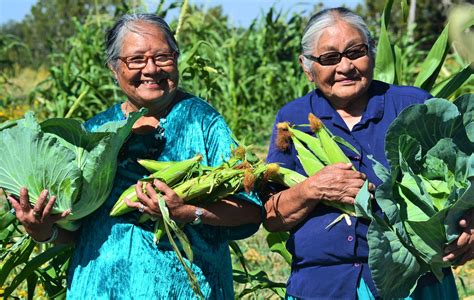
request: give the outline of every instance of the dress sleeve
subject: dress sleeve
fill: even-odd
[[[218,114],[211,122],[208,128],[206,136],[207,154],[209,165],[214,166],[220,165],[221,163],[230,158],[231,152],[231,147],[236,147],[237,145],[229,128],[223,118]],[[220,228],[222,236],[223,236],[228,240],[234,240],[247,238],[253,234],[258,230],[260,224],[244,224],[244,225],[229,227],[223,226]],[[260,199],[256,193],[252,192],[248,194],[245,192],[239,192],[231,198],[249,202],[260,207],[262,218],[263,219],[264,210]]]

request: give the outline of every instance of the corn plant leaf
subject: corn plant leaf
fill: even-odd
[[[251,282],[251,279],[248,272],[248,269],[245,257],[240,247],[236,241],[229,241],[229,246],[237,257],[244,271],[247,281],[247,282]],[[242,282],[240,283],[244,283],[246,282]]]
[[[184,259],[179,248],[174,239],[171,230],[170,232],[171,227],[168,225],[172,224],[166,204],[165,200],[161,197],[159,197],[158,202],[160,209],[162,213],[164,228],[165,226],[165,231],[172,246],[175,252],[187,275],[191,286],[196,295],[203,299],[203,296],[199,286],[199,283],[196,276],[192,270],[190,266],[192,266],[192,262],[188,267],[188,263]],[[192,250],[190,256],[192,261]],[[176,228],[172,225],[173,231]],[[189,247],[189,240],[187,244]]]
[[[436,97],[441,98],[448,98],[466,82],[473,79],[474,75],[473,74],[473,70],[469,64],[468,64],[458,72],[454,74],[438,84],[433,87],[430,92]]]
[[[32,259],[27,263],[24,267],[13,279],[9,286],[5,288],[4,295],[7,299],[11,294],[18,286],[22,282],[32,274],[42,265],[54,257],[62,253],[70,250],[71,246],[67,245],[59,245],[48,249]]]
[[[394,45],[393,50],[394,50],[393,55],[394,55],[395,67],[395,72],[396,76],[395,79],[394,84],[401,84],[403,81],[403,57],[401,48],[397,45]]]
[[[0,286],[4,285],[7,278],[14,268],[28,261],[36,244],[32,240],[32,239],[25,235],[18,240],[11,248],[7,250],[5,254],[2,258],[2,262],[0,266]]]
[[[394,54],[387,30],[388,22],[392,5],[394,0],[388,0],[385,5],[383,14],[381,19],[380,34],[377,47],[377,51],[375,60],[374,75],[374,79],[382,81],[389,83],[395,83],[395,61]]]
[[[431,90],[444,62],[446,56],[449,49],[448,38],[448,23],[445,27],[443,31],[438,38],[428,54],[420,69],[421,70],[416,79],[414,85],[423,89],[429,91]]]
[[[273,291],[282,298],[286,297],[285,296],[285,291],[286,283],[281,283],[275,282],[269,279],[268,275],[263,271],[255,271],[249,273],[251,280],[252,286],[251,288],[247,288],[240,292],[237,296],[238,299],[250,294],[260,291],[264,289],[269,289]],[[245,275],[243,271],[237,270],[233,270],[234,281],[242,283],[248,283]]]
[[[0,214],[0,231],[4,230],[5,229],[10,225],[15,222],[16,218],[14,214],[9,211],[1,213]],[[1,237],[0,240],[2,240]]]
[[[338,136],[332,135],[331,134],[332,139],[337,143],[338,143],[346,147],[358,155],[360,155],[359,151],[353,146],[348,142],[342,138]]]
[[[292,259],[292,257],[290,253],[286,248],[286,241],[287,241],[289,237],[289,233],[287,232],[269,232],[266,237],[266,241],[271,251],[280,255],[281,255],[286,262],[291,265]]]

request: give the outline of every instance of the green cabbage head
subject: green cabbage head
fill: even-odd
[[[57,199],[52,213],[60,213],[71,208],[71,214],[57,223],[60,227],[70,230],[76,230],[80,225],[78,220],[88,215],[97,209],[104,203],[111,191],[117,165],[117,154],[131,132],[134,122],[146,112],[142,111],[130,114],[127,120],[104,123],[96,132],[87,132],[81,122],[75,119],[55,118],[39,123],[31,112],[27,113],[24,118],[14,122],[0,124],[0,186],[8,193],[19,196],[20,187],[28,187],[30,200],[33,206],[43,189],[48,189],[51,195],[55,195]]]
[[[443,277],[442,268],[451,265],[442,260],[444,247],[457,238],[460,233],[458,223],[461,217],[470,209],[474,208],[474,95],[470,94],[459,97],[453,103],[447,100],[438,98],[429,99],[423,104],[409,106],[401,112],[389,128],[385,141],[385,152],[390,165],[390,171],[376,163],[375,168],[376,174],[384,182],[376,188],[375,197],[377,203],[384,213],[383,216],[374,213],[370,202],[356,200],[356,210],[359,217],[367,217],[372,220],[368,230],[369,256],[368,261],[376,287],[383,298],[391,298],[406,297],[413,291],[420,276],[431,270],[440,282]]]

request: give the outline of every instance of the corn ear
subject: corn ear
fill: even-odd
[[[308,178],[304,176],[293,170],[286,168],[280,166],[277,172],[269,176],[268,178],[270,182],[274,182],[284,186],[291,187],[303,181]]]
[[[135,185],[132,185],[123,192],[117,201],[114,205],[110,213],[110,216],[118,216],[130,211],[134,210],[133,209],[128,207],[125,202],[125,198],[128,198],[131,202],[135,202],[138,201],[137,195],[135,189]]]
[[[166,232],[164,222],[162,219],[158,219],[155,223],[154,234],[154,241],[157,245]]]
[[[318,157],[316,156],[310,151],[301,143],[299,139],[293,139],[293,142],[296,150],[298,154],[297,156],[301,163],[303,167],[303,168],[308,175],[311,176],[318,172],[323,168],[324,168],[324,164],[323,163],[319,161]]]
[[[242,170],[230,169],[216,169],[215,171],[208,174],[193,178],[175,187],[174,190],[178,196],[182,198],[185,201],[187,201],[210,193],[221,184],[238,175],[243,175],[244,171]]]
[[[164,169],[177,162],[173,161],[159,161],[148,159],[139,159],[137,162],[151,173],[155,173],[156,172]]]
[[[273,176],[269,177],[269,181],[272,182],[278,183],[287,187],[291,187],[307,179],[308,178],[304,176],[295,171],[280,166],[278,173]],[[354,206],[349,204],[345,204],[338,202],[323,200],[322,199],[322,203],[328,206],[333,207],[340,210],[346,214],[353,216],[355,216],[355,210]],[[338,221],[340,220],[345,216],[341,216],[341,218],[336,220]],[[331,226],[334,224],[330,224]]]
[[[149,180],[157,179],[165,183],[170,186],[172,186],[179,182],[193,169],[198,167],[199,163],[202,159],[202,155],[197,155],[190,159],[182,161],[176,162],[163,169],[152,174],[148,179]],[[127,206],[124,200],[126,197],[132,202],[138,201],[138,199],[135,190],[135,184],[124,191],[113,207],[110,213],[111,216],[119,216],[126,213],[135,210]]]
[[[337,163],[352,163],[347,157],[333,138],[333,136],[320,120],[311,113],[308,118],[311,124],[312,129],[314,126],[315,133],[319,139],[324,152],[327,154],[329,161],[326,165]],[[318,125],[312,125],[316,123]]]
[[[296,139],[305,144],[310,151],[324,164],[322,165],[329,165],[333,163],[331,157],[332,152],[327,152],[324,146],[324,141],[316,137],[312,136],[297,129],[291,128],[289,129],[292,134],[292,139],[294,143]]]

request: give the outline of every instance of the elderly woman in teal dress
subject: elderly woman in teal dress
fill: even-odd
[[[93,131],[106,122],[126,119],[128,114],[144,107],[148,109],[148,113],[136,122],[132,134],[119,154],[117,171],[113,189],[106,203],[97,211],[85,219],[81,230],[76,234],[53,227],[53,223],[68,214],[50,215],[48,210],[55,198],[44,191],[33,208],[23,207],[17,210],[17,217],[23,224],[27,232],[37,241],[49,240],[54,233],[57,243],[75,242],[75,250],[70,266],[67,297],[71,299],[192,299],[196,297],[188,282],[186,273],[166,238],[157,244],[153,241],[152,224],[137,224],[142,212],[157,218],[161,215],[155,194],[140,195],[139,202],[127,204],[137,210],[121,217],[113,218],[108,216],[112,206],[124,190],[147,174],[146,170],[137,164],[137,158],[146,158],[164,161],[178,161],[188,159],[199,153],[203,156],[202,164],[217,166],[229,157],[235,142],[225,121],[210,105],[197,97],[178,90],[178,76],[177,61],[179,50],[170,28],[161,18],[150,14],[132,14],[121,17],[106,35],[107,64],[128,99],[115,105],[85,123],[86,129]],[[232,272],[228,241],[248,237],[258,229],[262,211],[258,197],[242,193],[234,197],[201,207],[186,204],[163,182],[153,182],[154,188],[162,193],[169,209],[171,218],[180,223],[186,224],[184,230],[190,240],[194,254],[192,269],[197,276],[202,293],[206,299],[233,299]],[[26,188],[21,190],[20,203],[27,203],[28,195]],[[32,211],[40,212],[43,218],[36,218]]]

